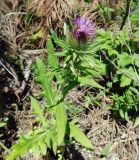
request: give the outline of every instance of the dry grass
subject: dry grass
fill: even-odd
[[[93,152],[90,152],[90,157],[95,157],[93,158],[89,158],[86,154],[86,150],[83,154],[85,158],[86,156],[85,160],[89,160],[96,159],[101,160],[101,154],[103,149],[108,143],[108,142],[112,141],[112,145],[110,151],[110,153],[107,159],[110,160],[137,160],[139,155],[139,148],[138,144],[139,142],[138,140],[139,136],[136,132],[132,125],[128,126],[122,126],[124,125],[118,123],[114,120],[110,118],[110,113],[105,109],[107,108],[102,106],[102,108],[94,108],[92,112],[92,113],[89,114],[84,121],[82,119],[82,123],[85,127],[89,122],[91,126],[88,133],[88,136],[91,140],[92,138],[92,144],[93,142],[95,148]]]
[[[42,29],[44,33],[44,35],[37,46],[40,48],[44,47],[45,44],[47,39],[47,36],[51,28],[52,29],[53,27],[53,30],[59,29],[60,33],[63,29],[63,25],[67,18],[69,18],[72,14],[75,9],[75,8],[77,1],[77,0],[40,0],[33,0],[28,4],[27,9],[29,13],[31,13],[37,17],[36,20],[34,20],[30,27],[29,32],[33,30],[32,34],[40,29]]]
[[[17,41],[17,33],[19,33],[19,31],[18,27],[21,21],[21,11],[20,13],[21,8],[19,8],[19,2],[22,2],[18,0],[1,0],[0,3],[0,38],[5,41],[8,45],[10,49],[12,52],[16,52],[18,48]]]
[[[87,134],[90,140],[91,138],[92,143],[94,146],[94,150],[90,151],[80,147],[76,144],[75,147],[76,150],[81,153],[82,157],[86,160],[138,160],[139,154],[139,127],[135,128],[133,124],[123,124],[120,119],[116,121],[115,119],[111,117],[111,113],[106,108],[107,104],[113,102],[107,97],[102,95],[101,103],[100,107],[92,106],[88,103],[88,105],[87,106],[87,101],[85,99],[84,93],[85,91],[81,90],[83,91],[74,90],[74,92],[71,92],[70,95],[71,99],[75,102],[80,106],[86,108],[85,110],[88,110],[88,114],[82,112],[78,118],[79,118],[79,122],[82,128]],[[111,144],[110,152],[107,158],[103,157],[102,156],[102,152],[103,148],[111,141],[112,141],[112,146]],[[75,150],[74,152],[69,154],[76,154]]]
[[[4,15],[10,12],[15,10],[17,8],[19,1],[20,0],[1,0],[0,3],[0,13],[4,14]]]
[[[76,0],[69,0],[71,1],[67,0],[34,0],[29,4],[28,9],[29,11],[36,14],[39,17],[45,17],[46,19],[47,26],[51,26],[53,22],[58,22],[58,21],[62,23],[63,23],[63,20],[69,16],[75,8],[73,7],[77,6],[74,4],[77,3]]]
[[[104,3],[104,0],[101,2],[97,1],[99,0],[94,0],[93,2],[88,4],[89,5],[85,5],[83,11],[82,16],[85,17],[89,17],[92,21],[93,22],[95,23],[97,27],[99,27],[104,26],[104,22],[103,17],[100,13],[98,7],[99,3],[103,3],[102,2]]]

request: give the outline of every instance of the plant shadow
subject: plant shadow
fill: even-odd
[[[77,148],[75,144],[71,144],[71,145],[67,147],[65,152],[64,155],[64,160],[85,160],[83,156],[79,147]]]

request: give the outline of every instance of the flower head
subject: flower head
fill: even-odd
[[[80,41],[81,40],[85,40],[87,37],[95,35],[96,33],[95,25],[93,25],[89,19],[85,19],[84,17],[76,17],[74,21],[77,27],[76,31],[75,32],[75,37]]]

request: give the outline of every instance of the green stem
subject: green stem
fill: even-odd
[[[0,141],[0,146],[7,152],[9,153],[10,152],[8,148],[1,142]]]

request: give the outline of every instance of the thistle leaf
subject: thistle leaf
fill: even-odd
[[[54,49],[51,38],[49,38],[47,42],[48,58],[48,59],[50,66],[54,69],[56,69],[58,66],[58,61],[55,55],[56,54],[54,50]]]
[[[57,149],[57,134],[54,132],[51,133],[51,134],[52,148],[55,155],[56,155]]]
[[[26,154],[30,149],[34,148],[34,146],[38,145],[38,147],[36,148],[40,149],[36,152],[41,152],[41,148],[39,142],[43,140],[47,136],[46,132],[44,133],[44,132],[36,135],[34,135],[30,137],[25,137],[25,136],[20,138],[19,142],[17,144],[13,145],[11,153],[7,156],[6,160],[14,160],[20,156],[22,156]],[[44,140],[44,144],[45,146],[45,142]],[[41,153],[44,153],[44,149],[43,152]]]
[[[47,43],[48,57],[48,61],[50,65],[50,67],[54,70],[58,69],[59,66],[58,63],[59,65],[58,60],[56,54],[54,50],[54,49],[51,38],[49,38]],[[61,82],[62,82],[62,78],[58,72],[59,71],[55,71],[55,75],[58,81]]]
[[[58,143],[59,145],[62,144],[63,141],[65,136],[67,123],[67,116],[64,105],[62,104],[64,103],[61,103],[57,105],[55,111],[56,121],[57,129],[57,133]]]
[[[89,149],[93,149],[93,146],[90,141],[80,129],[81,128],[76,127],[78,126],[76,125],[72,122],[70,124],[69,122],[70,134],[71,139],[72,137],[78,142],[82,145]]]
[[[56,44],[63,48],[66,48],[66,45],[65,40],[60,39],[57,35],[57,34],[53,32],[52,35],[52,39],[54,40]]]
[[[85,77],[78,77],[78,82],[80,82],[82,84],[91,86],[95,88],[104,89],[104,88],[92,79]]]
[[[112,141],[110,141],[104,148],[102,151],[102,155],[106,157],[109,155],[111,147],[112,147]]]
[[[45,116],[44,118],[44,114],[43,110],[35,98],[31,97],[31,105],[34,110],[34,114],[38,116],[36,117],[38,117],[40,122],[41,122],[44,127],[47,127],[48,126]]]
[[[54,105],[54,96],[51,85],[51,79],[50,78],[46,76],[47,70],[46,72],[46,68],[42,60],[38,58],[37,60],[37,64],[39,72],[40,79],[45,95],[45,96],[47,99],[48,105],[50,106]]]

